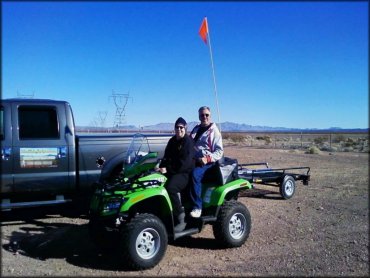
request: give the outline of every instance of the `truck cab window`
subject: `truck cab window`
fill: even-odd
[[[4,112],[3,107],[0,107],[0,140],[3,140],[5,138],[4,135]]]
[[[19,137],[21,140],[34,139],[59,139],[59,128],[58,123],[57,112],[55,107],[49,107],[41,106],[37,107],[33,106],[21,106],[18,108],[19,126]]]

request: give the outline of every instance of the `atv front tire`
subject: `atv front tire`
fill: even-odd
[[[213,226],[213,232],[215,237],[221,244],[223,246],[227,248],[234,247],[238,247],[244,244],[248,237],[250,232],[251,226],[251,217],[249,212],[245,205],[239,202],[232,200],[234,201],[226,201],[222,206],[217,220]]]
[[[139,214],[133,218],[121,228],[120,247],[119,251],[123,264],[124,264],[131,269],[136,270],[141,270],[151,268],[158,264],[161,260],[166,252],[168,241],[167,231],[160,219],[154,215],[150,214]]]

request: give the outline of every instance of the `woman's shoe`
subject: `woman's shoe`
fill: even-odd
[[[178,217],[178,222],[179,222],[174,228],[174,232],[176,233],[180,232],[184,230],[186,226],[186,222],[184,221],[185,219],[185,214],[183,211]]]

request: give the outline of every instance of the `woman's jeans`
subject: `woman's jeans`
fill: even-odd
[[[174,217],[176,217],[183,212],[181,201],[178,194],[179,193],[188,185],[188,182],[190,174],[188,173],[178,173],[180,174],[175,174],[171,176],[169,176],[165,186],[169,195],[169,197],[172,203]]]
[[[192,173],[193,183],[190,192],[190,196],[193,203],[193,209],[202,209],[202,196],[201,198],[202,190],[202,184],[201,182],[204,176],[206,171],[214,165],[214,163],[210,163],[203,166],[197,167],[195,167]]]

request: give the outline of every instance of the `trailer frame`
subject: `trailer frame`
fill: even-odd
[[[248,180],[252,185],[257,184],[261,184],[273,186],[279,186],[279,192],[283,199],[290,199],[294,195],[296,188],[296,181],[302,181],[303,185],[308,185],[310,180],[310,167],[298,167],[276,168],[270,168],[267,162],[259,162],[257,163],[238,164],[238,173],[239,177]],[[257,166],[262,166],[259,168],[253,168]]]

